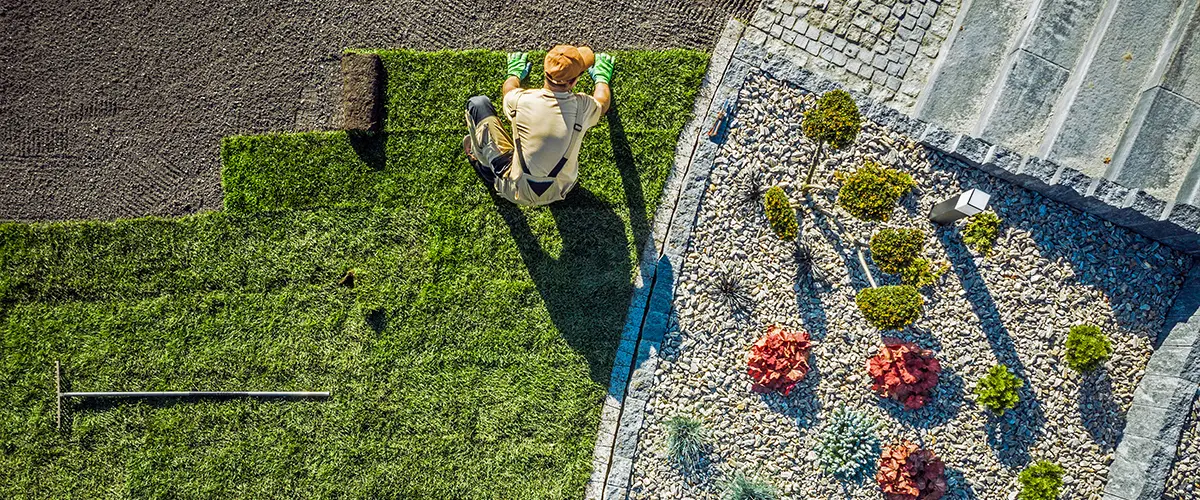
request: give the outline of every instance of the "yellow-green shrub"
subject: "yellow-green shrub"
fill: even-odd
[[[787,241],[795,240],[798,233],[798,225],[796,214],[781,186],[774,186],[766,191],[764,202],[765,212],[772,229],[780,239]]]
[[[869,160],[861,168],[846,178],[838,193],[837,203],[853,216],[869,221],[887,221],[900,198],[916,185],[909,174],[883,167]]]

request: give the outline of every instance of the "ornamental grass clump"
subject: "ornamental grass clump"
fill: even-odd
[[[914,286],[908,285],[894,285],[863,289],[856,295],[856,303],[868,322],[875,327],[884,330],[899,329],[911,324],[920,318],[923,303],[923,299]]]
[[[896,339],[884,339],[885,344],[878,354],[868,359],[867,370],[873,381],[872,389],[882,396],[903,403],[905,409],[920,409],[931,399],[931,392],[938,382],[941,369],[939,361],[934,358],[932,351],[921,349],[914,344],[901,342]]]
[[[992,252],[995,242],[998,237],[1001,220],[994,212],[986,211],[971,216],[962,233],[963,241],[982,256],[987,257]]]
[[[831,415],[820,435],[816,448],[822,470],[840,480],[849,481],[861,479],[863,473],[874,461],[879,454],[879,439],[877,435],[880,425],[877,420],[864,414],[838,407]]]
[[[739,472],[733,478],[726,486],[726,490],[722,500],[777,500],[779,497],[777,490],[769,484],[761,480],[748,478]]]
[[[786,397],[798,383],[804,379],[810,369],[808,360],[812,345],[809,334],[804,331],[789,331],[777,325],[771,325],[766,332],[751,348],[748,360],[748,373],[754,381],[752,388],[755,392],[780,392]]]
[[[1039,461],[1023,470],[1019,475],[1018,479],[1021,485],[1021,489],[1017,496],[1018,500],[1058,500],[1063,483],[1064,469],[1056,463],[1044,461]]]
[[[906,442],[886,448],[881,455],[876,479],[886,500],[939,500],[947,493],[947,487],[944,462],[929,450],[921,449],[913,443]]]
[[[861,130],[862,119],[854,99],[848,92],[839,89],[827,92],[819,98],[814,106],[803,113],[802,132],[808,138],[818,143],[805,180],[805,185],[811,184],[813,175],[823,150],[823,146],[827,144],[834,149],[840,149],[852,144]]]
[[[1065,355],[1068,366],[1072,369],[1081,373],[1091,371],[1097,368],[1109,359],[1113,351],[1110,340],[1097,325],[1075,325],[1070,329],[1066,341],[1066,351]]]
[[[867,221],[887,221],[900,198],[916,186],[909,174],[885,168],[874,162],[868,160],[860,169],[848,176],[839,191],[837,203],[854,217]]]
[[[997,365],[992,367],[987,375],[978,382],[975,391],[978,397],[979,404],[1001,417],[1006,411],[1015,407],[1019,401],[1019,389],[1024,385],[1023,381],[1019,378],[1005,365]]]
[[[667,432],[667,449],[669,458],[689,470],[694,469],[699,465],[707,433],[701,421],[695,418],[677,415],[665,421],[665,425]]]
[[[924,247],[925,233],[917,229],[899,229],[885,228],[873,235],[870,241],[871,256],[881,271],[891,274],[898,274],[904,283],[918,288],[932,284],[941,273],[932,268],[931,262],[927,259],[920,257]]]
[[[796,239],[798,232],[798,224],[796,214],[781,186],[774,186],[766,191],[764,201],[765,213],[770,225],[776,236],[785,241],[791,241]]]

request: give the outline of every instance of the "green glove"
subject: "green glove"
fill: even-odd
[[[531,65],[528,61],[527,53],[521,52],[514,52],[507,55],[507,72],[506,77],[517,76],[520,80],[524,80],[528,75]]]
[[[596,83],[603,83],[608,84],[613,76],[615,61],[614,57],[606,53],[595,54],[595,61],[592,67],[588,68],[588,73]]]

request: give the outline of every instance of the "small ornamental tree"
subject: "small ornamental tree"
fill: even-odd
[[[1015,407],[1019,401],[1019,389],[1024,385],[1023,381],[1010,371],[1006,365],[997,365],[992,367],[987,375],[978,382],[975,391],[978,397],[978,402],[984,407],[1001,417],[1006,411]]]
[[[1078,372],[1086,372],[1094,370],[1106,361],[1113,352],[1110,340],[1097,325],[1076,325],[1071,328],[1066,339],[1066,360],[1070,368]]]
[[[1017,497],[1020,500],[1057,500],[1061,492],[1064,471],[1062,467],[1055,463],[1043,460],[1028,467],[1021,472],[1018,479],[1021,485],[1021,489]]]
[[[872,161],[866,161],[862,167],[852,174],[846,176],[838,194],[837,203],[854,217],[867,221],[887,221],[900,198],[915,187],[915,183],[909,174],[891,169],[885,168]]]
[[[922,449],[914,444],[906,442],[886,448],[882,453],[876,478],[886,500],[939,500],[947,493],[947,487],[944,462],[931,451]]]
[[[748,360],[748,373],[754,380],[753,390],[757,392],[766,392],[777,391],[787,396],[799,382],[803,380],[810,369],[808,360],[812,345],[809,333],[802,331],[789,331],[777,325],[771,325],[764,336],[759,339],[751,348]]]
[[[798,232],[798,224],[795,210],[791,206],[783,189],[779,186],[772,186],[765,194],[764,203],[765,213],[770,225],[776,236],[785,241],[791,241],[796,239]]]
[[[827,144],[834,149],[841,149],[853,143],[862,128],[862,119],[854,99],[848,92],[839,89],[827,92],[817,99],[816,105],[803,113],[802,130],[806,137],[818,143],[805,180],[805,186],[811,184],[815,169],[823,152],[823,146]]]
[[[877,328],[885,330],[899,329],[911,324],[920,318],[923,303],[923,299],[914,286],[906,285],[896,285],[862,289],[856,296],[856,303],[867,321]]]
[[[917,409],[923,407],[931,397],[932,390],[938,382],[941,369],[939,361],[934,358],[932,351],[922,349],[911,343],[905,343],[893,338],[884,339],[885,344],[878,354],[868,359],[867,366],[868,372],[873,380],[872,389],[882,396],[904,403],[905,409]]]

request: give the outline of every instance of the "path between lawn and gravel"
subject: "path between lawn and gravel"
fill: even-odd
[[[180,215],[221,208],[219,148],[221,137],[237,134],[336,128],[339,92],[338,56],[344,49],[358,47],[398,47],[427,50],[481,48],[508,49],[545,49],[555,42],[586,43],[603,50],[642,48],[710,48],[728,15],[748,18],[758,0],[532,0],[523,2],[440,0],[293,2],[270,0],[247,2],[118,0],[36,2],[1,0],[0,9],[0,115],[0,220],[116,219],[144,215]]]
[[[723,480],[738,471],[770,479],[791,498],[833,498],[844,487],[820,472],[812,449],[825,417],[840,404],[877,416],[886,424],[880,435],[886,445],[905,438],[929,447],[946,461],[952,498],[1005,498],[1014,489],[1018,472],[1031,461],[1049,459],[1066,467],[1064,498],[1098,498],[1135,389],[1173,297],[1190,263],[1187,257],[1139,235],[964,166],[869,120],[854,146],[834,154],[817,173],[821,184],[834,185],[834,170],[850,173],[868,157],[912,174],[918,186],[885,224],[865,223],[844,214],[838,217],[848,233],[840,233],[831,219],[802,212],[801,242],[813,251],[811,264],[796,261],[795,244],[780,242],[768,228],[760,201],[747,199],[753,175],[762,175],[761,186],[783,185],[793,197],[814,143],[801,138],[799,118],[814,96],[755,71],[738,94],[737,120],[728,142],[720,149],[680,273],[671,328],[665,336],[638,445],[630,491],[634,498],[717,497]],[[950,270],[927,293],[924,317],[901,332],[880,332],[866,324],[854,303],[855,292],[868,285],[847,238],[856,234],[865,238],[881,227],[912,227],[926,231],[926,257],[949,263]],[[871,392],[865,366],[885,335],[912,341],[935,352],[944,369],[933,402],[920,411],[905,412]],[[746,351],[770,323],[808,330],[814,338],[813,370],[791,397],[751,393],[746,372]],[[966,249],[956,227],[935,227],[924,216],[933,204],[971,187],[992,193],[992,208],[1005,221],[995,253],[984,259]],[[699,475],[683,475],[666,460],[663,421],[677,414],[699,416],[712,431],[709,464]],[[1062,359],[1064,338],[1070,325],[1095,322],[1113,338],[1115,354],[1102,372],[1085,377],[1068,370]],[[997,362],[1008,364],[1026,381],[1021,405],[1000,419],[989,418],[970,393],[978,380]],[[754,304],[745,315],[731,311],[713,296],[717,280],[726,273],[741,277]],[[849,488],[852,498],[878,498],[878,487],[872,479]]]

